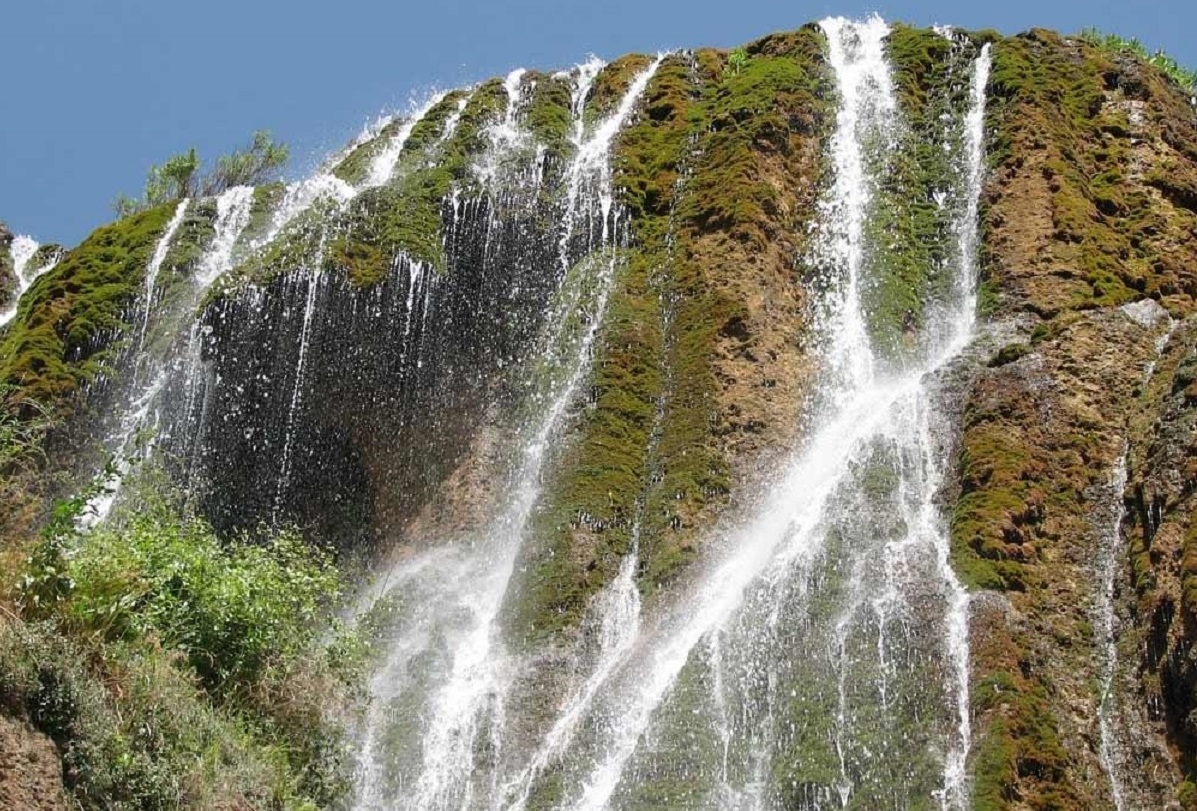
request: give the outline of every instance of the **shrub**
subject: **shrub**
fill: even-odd
[[[18,405],[15,387],[0,384],[0,538],[5,538],[0,550],[0,601],[6,598],[13,584],[11,578],[25,554],[23,539],[39,512],[38,495],[45,485],[38,477],[46,457],[42,448],[42,439],[55,423],[48,410],[35,401],[27,399]]]
[[[275,179],[278,173],[288,160],[289,150],[286,145],[274,142],[269,132],[259,131],[254,133],[251,143],[247,148],[219,158],[215,168],[204,184],[204,194],[213,195],[238,185],[258,185]]]
[[[151,208],[198,194],[215,195],[236,185],[258,185],[275,180],[290,156],[287,144],[275,142],[268,131],[256,131],[246,148],[218,158],[214,169],[204,179],[199,176],[201,162],[195,147],[168,159],[163,164],[150,167],[142,197],[137,199],[120,194],[113,205],[118,217],[122,218]]]
[[[308,808],[333,804],[348,792],[350,765],[343,722],[354,696],[362,646],[331,621],[341,593],[341,577],[326,552],[306,546],[296,532],[262,532],[223,543],[201,519],[183,516],[161,497],[149,498],[133,483],[137,512],[114,515],[109,523],[83,534],[74,525],[88,492],[59,506],[28,562],[19,594],[23,620],[0,626],[0,705],[25,717],[59,744],[69,791],[83,808],[182,808],[231,807]]]

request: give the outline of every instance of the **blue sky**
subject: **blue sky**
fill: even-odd
[[[255,129],[268,129],[292,146],[291,176],[301,174],[383,111],[406,108],[410,98],[437,88],[467,84],[517,67],[554,68],[569,66],[591,53],[610,59],[630,51],[654,51],[670,47],[729,46],[832,14],[860,17],[875,10],[887,19],[922,24],[940,23],[1014,33],[1036,25],[1071,32],[1089,26],[1140,38],[1150,48],[1162,48],[1188,66],[1197,66],[1197,4],[1191,0],[1139,0],[1100,4],[1077,0],[968,3],[927,0],[800,2],[756,0],[513,0],[427,0],[423,2],[207,0],[188,4],[158,0],[30,0],[6,5],[0,25],[0,220],[45,242],[77,243],[93,228],[111,218],[111,201],[120,192],[139,193],[147,166],[193,145],[210,158],[242,145]]]

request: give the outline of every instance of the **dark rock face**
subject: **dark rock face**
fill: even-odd
[[[556,234],[520,217],[492,229],[487,204],[465,205],[446,248],[447,272],[400,257],[384,280],[365,289],[336,274],[292,274],[211,304],[201,321],[203,371],[176,400],[181,408],[170,439],[188,465],[181,473],[203,512],[221,532],[251,527],[265,515],[313,529],[320,538],[346,548],[396,534],[428,501],[441,483],[462,460],[484,422],[509,417],[508,371],[527,359],[555,288]]]

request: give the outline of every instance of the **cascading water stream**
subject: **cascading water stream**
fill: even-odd
[[[56,252],[35,267],[30,267],[41,246],[33,239],[24,235],[16,235],[10,248],[14,271],[18,284],[17,290],[13,293],[11,306],[0,314],[0,327],[4,326],[14,318],[17,312],[20,298],[29,288],[36,279],[52,270],[60,259],[62,252]]]
[[[1100,737],[1099,758],[1109,780],[1111,797],[1117,811],[1126,811],[1126,801],[1115,729],[1114,685],[1118,664],[1117,640],[1115,624],[1115,607],[1116,581],[1122,549],[1122,523],[1125,512],[1122,502],[1122,494],[1126,488],[1127,478],[1126,456],[1125,451],[1120,457],[1111,478],[1110,491],[1116,504],[1110,525],[1106,530],[1106,543],[1101,552],[1102,559],[1097,604],[1097,629],[1102,648],[1101,689],[1098,705],[1098,717]]]
[[[143,318],[138,343],[138,350],[144,348],[147,331],[153,309],[157,278],[175,234],[180,226],[189,204],[189,198],[184,198],[178,202],[174,213],[165,230],[156,245],[145,275],[145,292],[143,298]]]
[[[146,332],[152,319],[156,279],[165,261],[190,201],[183,199],[178,205],[172,219],[157,242],[147,272],[143,319],[137,352],[134,358],[134,375],[128,404],[122,409],[120,421],[104,445],[113,456],[111,469],[99,492],[89,500],[76,522],[81,529],[94,527],[108,516],[117,500],[124,480],[131,468],[140,432],[148,428],[158,428],[160,397],[179,367],[175,362],[181,358],[193,361],[182,365],[189,371],[195,361],[192,351],[194,340],[188,342],[184,351],[175,346],[176,330],[170,330],[172,340],[162,353],[149,352],[145,346]],[[253,199],[253,189],[239,185],[227,190],[216,198],[217,215],[212,239],[199,260],[189,289],[182,301],[167,317],[189,320],[211,282],[232,268],[234,247],[248,223]],[[167,326],[179,327],[178,322]]]
[[[214,226],[215,232],[211,243],[200,260],[195,276],[195,282],[200,290],[206,290],[219,276],[232,268],[234,248],[249,222],[253,200],[254,188],[247,186],[237,186],[229,189],[217,197],[217,216]]]
[[[374,128],[369,128],[345,149],[326,160],[318,170],[310,176],[287,185],[282,201],[272,216],[270,226],[265,233],[256,243],[256,247],[261,248],[273,242],[284,230],[321,201],[330,201],[335,208],[343,207],[364,190],[385,185],[393,175],[400,156],[415,127],[436,104],[445,97],[445,93],[434,93],[414,110],[369,164],[365,177],[359,185],[354,186],[336,175],[333,170],[343,158],[356,147],[375,136],[374,129],[382,129],[382,122]]]
[[[445,97],[446,93],[440,92],[433,94],[411,114],[385,146],[371,162],[366,178],[361,186],[353,190],[354,195],[365,189],[381,186],[387,183],[393,175],[399,158],[414,129],[431,109]]]
[[[978,208],[984,181],[986,89],[992,61],[990,45],[986,42],[976,60],[970,82],[969,110],[965,121],[964,136],[967,181],[964,207],[956,224],[961,272],[957,274],[957,308],[944,352],[949,358],[963,350],[975,330],[977,304]],[[950,565],[950,540],[945,529],[940,525],[934,535],[938,570],[949,591],[949,606],[947,616],[948,652],[953,668],[957,731],[946,758],[943,798],[944,807],[964,809],[967,805],[967,758],[971,741],[969,621],[969,594]],[[939,513],[933,500],[943,476],[936,463],[943,458],[943,449],[935,446],[927,430],[920,430],[921,443],[928,466],[937,472],[924,490],[922,514],[926,521],[939,522]]]
[[[614,279],[617,262],[614,245],[621,231],[614,206],[609,159],[611,144],[664,57],[659,58],[633,80],[616,111],[587,138],[581,116],[598,66],[591,61],[576,70],[573,102],[575,151],[565,175],[566,192],[558,261],[567,270],[578,258],[571,237],[578,221],[599,238],[583,248],[581,265],[590,276],[586,320],[569,341],[566,319],[576,314],[576,308],[558,307],[544,332],[551,382],[537,395],[543,406],[525,439],[510,480],[513,485],[497,518],[482,538],[468,544],[442,548],[417,564],[405,564],[389,575],[387,589],[402,593],[426,585],[431,604],[422,606],[411,627],[394,641],[388,660],[372,682],[376,705],[366,725],[359,785],[359,808],[390,808],[397,785],[388,776],[382,737],[388,734],[388,706],[412,700],[418,691],[417,671],[425,661],[443,669],[421,702],[419,752],[410,752],[414,782],[408,800],[410,807],[420,809],[487,807],[497,801],[498,775],[488,779],[476,759],[482,740],[493,753],[503,751],[504,695],[510,684],[510,664],[499,636],[497,621],[529,518],[540,492],[541,473],[554,437],[586,373],[590,354]],[[509,111],[492,138],[493,150],[518,149],[526,138],[518,130],[519,72],[508,77]],[[487,168],[500,165],[494,153],[478,165],[489,188],[496,180]]]
[[[280,471],[277,479],[274,511],[272,515],[272,524],[277,527],[280,521],[283,501],[290,485],[295,441],[296,418],[302,403],[305,381],[305,373],[310,349],[312,324],[319,292],[327,278],[322,274],[308,272],[299,278],[306,284],[306,291],[293,386],[286,417]],[[316,255],[315,265],[319,266],[323,253],[323,242]]]
[[[10,249],[11,257],[13,264],[13,270],[22,288],[27,287],[26,276],[27,267],[40,246],[36,240],[24,235],[18,235],[13,239]]]
[[[1125,445],[1110,475],[1106,510],[1098,510],[1100,542],[1095,571],[1097,584],[1093,612],[1095,636],[1099,643],[1099,664],[1100,689],[1097,705],[1097,716],[1099,736],[1098,757],[1109,784],[1110,798],[1116,811],[1128,809],[1128,796],[1135,797],[1134,771],[1138,767],[1132,729],[1128,724],[1128,709],[1119,693],[1120,658],[1117,602],[1119,578],[1125,576],[1126,546],[1123,535],[1123,523],[1126,517],[1125,493],[1128,479],[1128,450]],[[1148,360],[1141,378],[1142,386],[1149,385],[1158,362],[1176,330],[1178,325],[1158,303],[1149,298],[1121,306],[1120,311],[1138,326],[1155,331],[1154,355]]]

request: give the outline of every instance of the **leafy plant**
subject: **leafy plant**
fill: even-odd
[[[6,598],[25,552],[23,539],[40,512],[39,495],[45,486],[43,471],[45,456],[43,441],[46,434],[56,423],[49,409],[11,385],[0,384],[0,535],[6,542],[0,546],[0,599]]]
[[[1172,57],[1160,49],[1149,51],[1138,38],[1124,38],[1115,34],[1104,34],[1094,27],[1082,29],[1079,38],[1110,53],[1129,53],[1138,56],[1163,72],[1185,91],[1191,94],[1197,94],[1197,71],[1182,66]]]
[[[286,532],[239,538],[225,546],[201,519],[176,520],[163,509],[153,507],[132,517],[124,527],[102,526],[84,536],[74,530],[73,518],[80,506],[77,499],[60,508],[41,545],[35,549],[23,587],[23,606],[41,616],[54,615],[64,629],[108,642],[135,640],[152,636],[183,653],[206,687],[218,694],[243,688],[262,676],[268,667],[292,661],[311,646],[328,619],[326,612],[340,595],[340,577],[327,553],[307,546],[297,534]]]
[[[749,57],[744,47],[737,47],[730,52],[728,58],[728,67],[731,71],[733,75],[738,75],[747,65],[749,61]]]
[[[289,149],[286,144],[275,142],[268,131],[256,131],[246,148],[218,158],[215,166],[207,176],[201,177],[199,173],[201,162],[195,147],[167,159],[163,164],[150,167],[142,197],[137,199],[121,194],[113,204],[117,215],[122,218],[150,208],[198,194],[215,195],[236,185],[258,185],[275,179],[289,158]]]
[[[275,142],[268,131],[259,131],[254,133],[251,143],[247,148],[219,158],[215,168],[205,182],[204,195],[218,194],[228,188],[240,185],[258,185],[273,180],[289,158],[289,149],[287,145]]]
[[[332,805],[348,791],[349,763],[340,713],[351,709],[365,649],[357,634],[344,631],[331,618],[341,594],[341,577],[327,552],[308,546],[296,532],[256,532],[224,542],[202,520],[184,515],[145,480],[127,483],[136,507],[85,533],[75,526],[91,490],[60,504],[29,559],[19,593],[20,617],[0,617],[0,704],[29,720],[58,743],[68,788],[81,808],[155,808],[262,807],[306,810]]]

